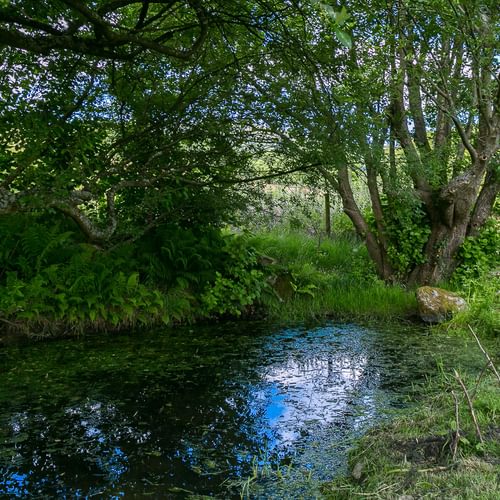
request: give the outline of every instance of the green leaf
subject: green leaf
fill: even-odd
[[[322,3],[320,4],[323,9],[332,19],[336,20],[336,18],[337,14],[332,6]]]
[[[139,279],[139,275],[136,271],[129,276],[129,277],[127,281],[127,288],[132,289],[130,288],[135,288],[138,284]]]
[[[335,33],[337,38],[340,42],[343,45],[347,48],[351,48],[352,46],[352,40],[350,36],[345,32],[339,29],[335,29]]]
[[[342,26],[349,17],[349,15],[344,5],[341,10],[336,16],[336,23],[338,27]]]

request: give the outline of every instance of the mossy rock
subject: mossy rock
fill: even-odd
[[[417,289],[416,294],[419,315],[424,322],[433,323],[440,323],[449,319],[457,312],[466,310],[468,307],[466,300],[454,293],[440,288],[425,286]]]

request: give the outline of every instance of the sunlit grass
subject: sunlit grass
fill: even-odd
[[[459,292],[467,301],[470,306],[468,310],[456,314],[444,327],[450,329],[456,330],[466,328],[468,324],[477,329],[484,335],[500,335],[500,277],[496,275],[489,275],[487,274],[470,282],[462,288]]]
[[[414,294],[398,286],[389,286],[377,278],[363,243],[352,237],[341,237],[333,239],[321,239],[311,237],[303,233],[274,230],[270,232],[257,234],[251,241],[259,252],[275,259],[281,267],[289,270],[296,290],[292,297],[282,301],[276,300],[275,296],[270,295],[262,298],[270,316],[283,321],[292,320],[318,319],[326,317],[345,318],[401,318],[414,314],[416,307]]]

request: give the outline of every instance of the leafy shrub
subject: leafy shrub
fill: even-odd
[[[189,287],[196,289],[202,289],[206,283],[215,279],[216,270],[222,265],[224,242],[220,229],[209,226],[200,228],[184,228],[176,224],[164,224],[147,233],[138,241],[133,249],[133,253],[141,274],[147,283],[156,286],[167,288],[174,286]]]
[[[382,204],[384,215],[386,234],[389,241],[388,256],[393,266],[401,277],[405,276],[414,266],[425,263],[425,256],[423,250],[431,231],[428,223],[427,216],[418,202],[407,197],[402,199],[382,200]],[[371,210],[366,213],[367,220],[372,229],[376,230],[375,220]]]
[[[461,247],[458,256],[460,263],[453,276],[453,280],[458,286],[466,287],[473,283],[476,279],[489,272],[497,269],[500,264],[500,219],[492,217],[487,222],[480,232],[479,236],[467,238]]]
[[[215,281],[207,285],[200,300],[203,313],[209,316],[215,313],[219,315],[227,314],[239,316],[246,307],[254,303],[259,297],[266,284],[263,272],[257,269],[257,254],[255,249],[248,244],[247,238],[235,235],[227,235],[224,240],[224,245],[222,252],[225,260],[223,269],[215,271]]]
[[[169,317],[166,311],[164,298],[158,290],[150,289],[139,282],[139,274],[135,272],[127,274],[111,263],[109,257],[85,249],[65,264],[53,264],[42,269],[31,278],[21,279],[16,272],[8,271],[5,282],[0,288],[0,310],[5,317],[35,325],[54,321],[54,331],[63,323],[66,330],[68,326],[89,327],[100,329],[128,326],[159,321],[168,322]]]
[[[255,250],[248,244],[247,238],[231,235],[223,235],[220,229],[210,226],[196,229],[186,228],[174,223],[162,225],[147,233],[136,241],[122,244],[107,250],[80,241],[77,228],[66,227],[64,220],[49,221],[35,214],[1,218],[0,224],[4,237],[0,243],[0,317],[9,324],[27,327],[32,330],[54,333],[74,329],[113,329],[160,322],[180,321],[196,317],[225,314],[238,315],[258,298],[265,283],[264,275],[258,268]]]
[[[351,236],[355,234],[355,229],[352,222],[348,216],[344,212],[340,212],[334,214],[332,218],[332,225],[333,233],[337,235],[345,238]]]

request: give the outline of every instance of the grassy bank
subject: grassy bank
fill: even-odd
[[[333,317],[337,319],[401,319],[415,314],[416,306],[414,295],[399,286],[389,286],[378,279],[364,245],[354,237],[343,236],[332,239],[313,238],[302,232],[295,232],[280,230],[274,230],[251,237],[250,242],[259,253],[270,257],[277,262],[267,268],[270,272],[289,280],[291,287],[280,294],[269,293],[261,297],[267,313],[273,319],[284,321],[292,321]]]
[[[397,286],[390,287],[377,279],[365,247],[350,234],[329,239],[308,236],[305,232],[295,232],[282,229],[248,235],[214,231],[199,235],[186,230],[175,232],[172,227],[131,245],[124,244],[107,250],[80,242],[72,231],[50,234],[42,242],[41,235],[47,234],[47,223],[27,220],[22,225],[14,223],[10,240],[2,243],[8,250],[2,253],[4,271],[0,273],[0,331],[43,337],[97,331],[111,331],[166,324],[255,316],[286,322],[325,318],[348,319],[394,319],[406,317],[416,312],[414,295]],[[281,286],[275,286],[275,280],[281,281]]]
[[[417,391],[415,405],[384,426],[374,429],[359,441],[350,455],[351,476],[338,479],[323,486],[322,492],[328,498],[342,499],[359,498],[400,498],[495,499],[500,497],[500,485],[498,481],[500,458],[500,400],[499,381],[491,374],[484,376],[476,392],[477,376],[459,375],[473,403],[475,424],[464,392],[457,378],[445,374]]]
[[[454,330],[459,345],[467,346],[464,350],[438,363],[435,375],[419,384],[414,385],[405,408],[391,411],[391,417],[371,430],[361,438],[351,442],[348,460],[348,473],[323,483],[312,477],[310,470],[293,466],[277,467],[255,467],[253,475],[238,483],[241,498],[264,498],[261,488],[271,480],[282,498],[325,498],[334,500],[371,498],[392,500],[439,499],[496,500],[500,495],[500,381],[491,369],[486,369],[487,362],[470,331]],[[494,358],[499,346],[498,338],[480,339],[481,344]],[[325,462],[333,449],[325,447],[323,452]],[[434,332],[437,343],[444,332]],[[432,342],[432,331],[427,341]]]

